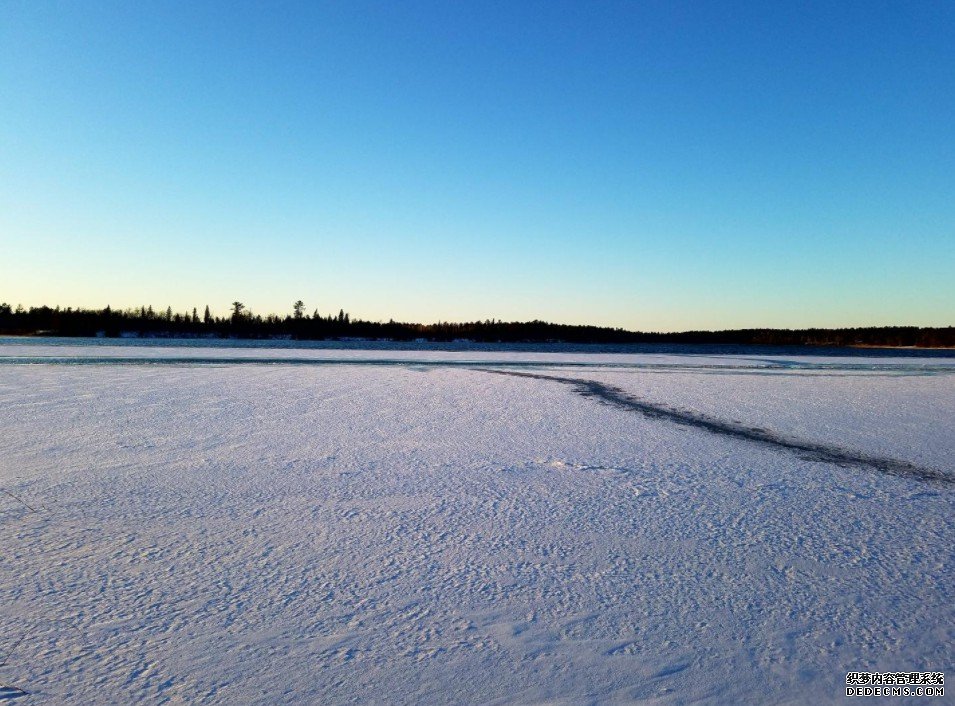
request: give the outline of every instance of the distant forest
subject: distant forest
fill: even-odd
[[[505,322],[492,319],[476,322],[421,324],[390,321],[378,322],[353,319],[341,309],[338,314],[320,315],[318,311],[306,314],[304,302],[295,302],[289,315],[258,315],[236,300],[226,316],[214,316],[207,305],[202,311],[175,312],[170,308],[157,311],[150,306],[126,310],[35,307],[27,309],[0,303],[0,334],[78,337],[187,337],[320,340],[325,339],[370,339],[404,341],[544,342],[619,344],[633,343],[806,345],[813,346],[955,347],[955,326],[933,328],[905,326],[828,329],[753,329],[664,333],[630,331],[620,328],[557,324],[540,321]]]

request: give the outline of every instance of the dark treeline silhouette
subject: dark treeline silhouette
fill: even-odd
[[[341,309],[338,314],[320,315],[318,311],[307,315],[303,301],[294,302],[291,313],[284,316],[255,314],[239,301],[234,301],[227,316],[214,316],[207,305],[202,311],[175,312],[170,308],[158,311],[149,306],[125,310],[35,307],[27,309],[0,303],[0,334],[91,337],[146,336],[160,337],[285,338],[308,340],[353,338],[411,341],[419,339],[444,342],[458,340],[481,342],[551,342],[616,344],[637,343],[841,346],[922,347],[926,348],[955,347],[955,327],[932,328],[907,326],[824,329],[752,329],[664,333],[628,331],[621,328],[557,324],[540,321],[508,322],[492,320],[458,323],[422,324],[355,320]]]

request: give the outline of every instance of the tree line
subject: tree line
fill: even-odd
[[[628,343],[800,345],[811,346],[955,347],[955,327],[926,327],[902,326],[825,329],[746,329],[717,331],[645,332],[598,326],[557,324],[537,320],[526,322],[506,322],[493,319],[462,323],[440,322],[432,324],[368,321],[353,318],[343,310],[323,315],[316,310],[309,314],[300,299],[287,315],[257,314],[240,301],[233,301],[227,314],[216,316],[208,307],[175,313],[170,307],[156,311],[151,305],[119,310],[108,306],[101,310],[42,306],[27,308],[0,303],[0,334],[88,337],[151,336],[159,337],[280,338],[311,340],[352,338],[403,341],[424,340],[442,342],[465,340],[477,342],[547,342],[624,344]]]

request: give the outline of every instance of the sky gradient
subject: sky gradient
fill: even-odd
[[[0,301],[26,305],[209,307],[221,315],[236,298],[258,313],[288,312],[296,298],[324,314],[343,308],[360,318],[408,320],[540,319],[657,330],[955,323],[955,3],[515,2],[143,2],[0,3]]]

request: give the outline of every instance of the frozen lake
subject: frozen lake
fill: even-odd
[[[0,660],[0,702],[23,703],[628,703],[842,703],[847,671],[951,671],[955,649],[955,358],[931,353],[805,355],[795,352],[639,349],[590,353],[550,347],[294,347],[267,342],[243,347],[0,339]]]

